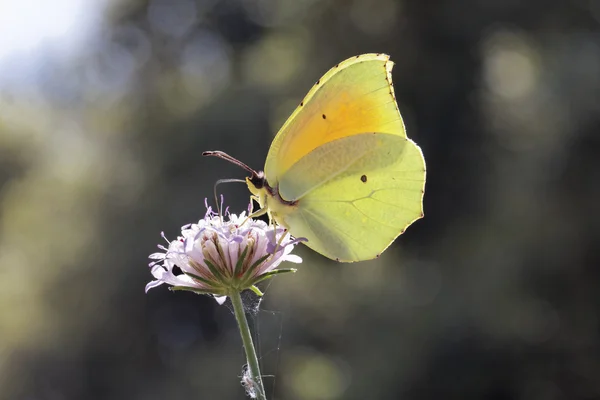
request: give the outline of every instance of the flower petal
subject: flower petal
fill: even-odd
[[[145,287],[145,291],[146,293],[151,289],[159,286],[163,284],[164,282],[160,280],[156,280],[148,283]]]
[[[302,263],[302,258],[296,255],[295,255],[290,254],[284,257],[283,256],[283,261],[285,261],[295,263]]]

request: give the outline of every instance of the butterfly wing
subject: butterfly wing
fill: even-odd
[[[294,208],[290,207],[277,218],[281,224],[287,226],[295,237],[304,237],[308,239],[307,245],[316,251],[332,259],[350,262],[375,258],[383,251],[413,222],[423,216],[422,202],[425,180],[425,163],[420,148],[409,139],[398,135],[377,133],[364,133],[343,138],[327,143],[312,151],[289,169],[281,178],[280,195],[298,200]]]
[[[363,54],[344,61],[332,68],[316,83],[277,134],[270,148],[265,166],[265,175],[270,185],[274,187],[278,185],[283,175],[302,158],[318,147],[341,138],[368,132],[388,133],[406,138],[403,122],[396,103],[392,85],[391,72],[393,64],[385,54]]]

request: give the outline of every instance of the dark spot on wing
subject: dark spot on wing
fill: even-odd
[[[326,119],[326,115],[324,113],[322,116],[323,119]]]
[[[361,178],[360,178],[363,183],[366,183],[367,181],[367,177],[366,175],[362,175]]]
[[[320,78],[316,83],[316,85],[319,85],[320,83]]]
[[[300,104],[301,107],[304,105],[302,101]]]

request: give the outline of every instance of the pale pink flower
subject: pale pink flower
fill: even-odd
[[[188,290],[198,293],[212,295],[221,304],[225,301],[227,294],[233,290],[239,292],[246,289],[251,289],[260,294],[254,284],[283,272],[295,272],[295,269],[276,269],[284,261],[300,263],[302,258],[290,253],[299,240],[291,237],[285,229],[268,224],[263,221],[248,218],[243,211],[239,216],[225,212],[225,216],[219,216],[208,207],[207,215],[197,223],[183,226],[179,238],[170,242],[162,235],[168,243],[167,247],[158,245],[163,252],[153,253],[148,257],[156,261],[150,263],[151,274],[157,279],[146,284],[146,291],[165,283],[173,286],[172,290]]]

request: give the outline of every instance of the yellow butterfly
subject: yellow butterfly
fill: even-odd
[[[264,172],[257,172],[243,163],[220,151],[205,152],[204,155],[218,156],[235,163],[251,173],[246,181],[253,198],[262,208],[252,216],[268,213],[272,221],[288,229],[293,236],[308,238],[307,246],[327,257],[338,261],[351,262],[376,258],[412,223],[423,216],[423,198],[426,173],[425,162],[420,148],[406,136],[404,125],[395,99],[391,74],[393,63],[386,54],[363,54],[346,60],[335,66],[319,79],[274,138],[267,157]]]

